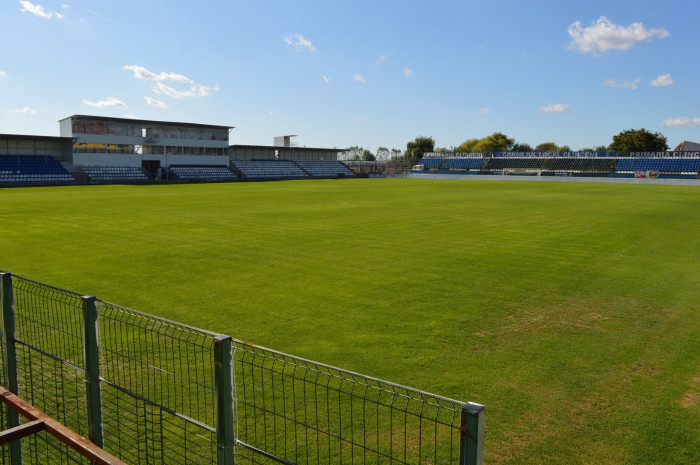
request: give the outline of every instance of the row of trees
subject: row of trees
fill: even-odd
[[[458,146],[450,148],[435,148],[435,142],[432,137],[420,136],[409,142],[404,153],[396,149],[378,148],[376,154],[357,146],[349,148],[347,155],[347,159],[356,160],[373,161],[377,160],[412,165],[418,163],[425,153],[432,152],[460,152],[464,153],[483,152],[542,152],[571,151],[570,146],[559,146],[553,142],[545,142],[533,147],[526,143],[518,142],[502,133],[496,132],[489,136],[479,139],[468,139]],[[638,130],[632,129],[623,131],[614,136],[611,145],[583,149],[579,151],[610,151],[623,152],[646,151],[664,151],[668,150],[667,138],[660,133],[647,131],[643,128]]]
[[[569,146],[559,146],[553,142],[545,142],[533,147],[526,143],[520,143],[500,132],[497,132],[489,136],[479,139],[468,139],[459,146],[449,150],[455,152],[541,152],[572,151]],[[667,138],[660,133],[647,131],[643,128],[638,130],[632,129],[623,131],[613,137],[612,143],[607,146],[599,146],[592,148],[585,148],[578,151],[618,151],[622,152],[631,151],[663,151],[668,150]],[[449,151],[446,149],[439,148],[435,151]]]
[[[368,150],[358,146],[353,146],[346,150],[346,159],[358,161],[390,161],[388,160],[399,158],[403,156],[403,152],[398,149],[389,149],[385,147],[380,147],[377,149],[375,154],[373,154]]]

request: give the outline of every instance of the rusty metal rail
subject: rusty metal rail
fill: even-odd
[[[10,429],[0,432],[0,446],[33,434],[45,431],[95,464],[104,465],[126,465],[125,463],[105,451],[86,439],[18,397],[0,385],[0,401],[31,421]]]

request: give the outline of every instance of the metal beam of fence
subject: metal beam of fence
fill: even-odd
[[[217,452],[217,465],[233,465],[235,461],[234,453],[235,449],[234,414],[234,390],[231,337],[227,336],[217,336],[214,342],[214,359],[216,406]]]
[[[4,371],[5,379],[10,391],[16,395],[18,391],[17,360],[15,342],[15,319],[12,277],[11,273],[2,272],[0,275],[0,296],[2,307],[3,337],[4,347]],[[17,441],[10,444],[10,461],[12,465],[21,465],[22,459],[21,442]],[[13,410],[7,411],[7,421],[10,428],[18,427],[20,424],[19,413]]]
[[[483,464],[485,424],[485,408],[483,405],[469,402],[463,405],[462,410],[460,429],[460,465],[479,465]]]
[[[99,342],[99,324],[95,296],[82,296],[83,310],[83,347],[85,363],[85,376],[87,400],[88,432],[89,439],[100,448],[104,447],[103,432],[102,398],[101,394],[100,377]]]

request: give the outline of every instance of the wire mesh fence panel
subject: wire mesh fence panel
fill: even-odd
[[[68,364],[84,369],[83,347],[82,310],[81,294],[64,290],[19,277],[13,275],[13,285],[16,327],[16,339],[24,345],[30,346],[33,350],[62,360]]]
[[[87,436],[86,403],[83,350],[82,311],[81,295],[22,278],[13,275],[18,393],[25,400],[79,434]]]
[[[216,440],[214,428],[196,423],[181,416],[176,413],[107,384],[102,387],[105,434],[105,449],[118,456],[126,462],[132,464],[207,464],[216,463]]]
[[[1,384],[15,381],[18,394],[28,402],[82,436],[95,435],[95,424],[101,425],[97,442],[104,440],[104,449],[130,464],[230,464],[235,441],[235,463],[248,464],[435,465],[460,463],[465,437],[464,403],[249,344],[12,275],[12,300],[3,299],[3,334]],[[22,463],[88,463],[43,433],[22,440]],[[16,420],[4,409],[0,410],[0,427],[5,429]],[[10,463],[10,448],[0,447],[0,464]],[[9,366],[16,358],[17,373],[8,380]],[[3,275],[3,296],[9,295],[5,287],[9,274]]]
[[[184,463],[216,463],[216,432],[213,346],[215,334],[151,316],[109,303],[98,301],[100,328],[101,374],[103,381],[102,398],[104,415],[105,449],[131,463],[157,464]]]
[[[23,345],[18,345],[17,350],[18,373],[19,389],[24,400],[79,434],[87,437],[86,395],[84,371]]]
[[[458,463],[460,454],[460,424],[462,403],[358,374],[243,343],[234,343],[234,359],[237,405],[237,462],[270,463],[281,460],[298,464],[443,464]]]

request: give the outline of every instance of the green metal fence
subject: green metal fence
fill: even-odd
[[[126,463],[141,464],[350,464],[463,465],[483,463],[484,408],[480,405],[460,402],[261,347],[101,301],[93,296],[84,296],[6,273],[0,273],[2,288],[2,385]],[[88,463],[49,435],[35,435],[0,448],[1,464]],[[19,416],[3,408],[0,412],[0,428],[19,426]]]

